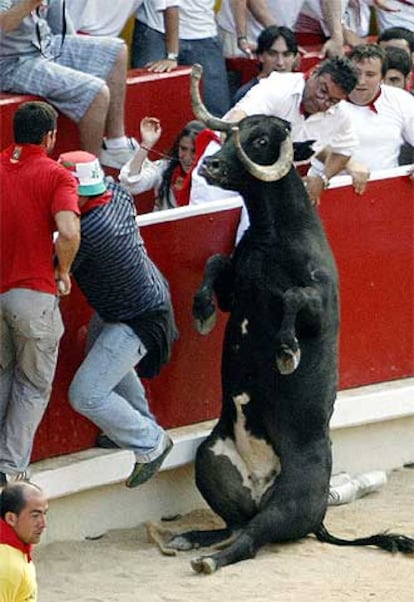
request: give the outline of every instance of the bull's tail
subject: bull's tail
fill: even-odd
[[[406,554],[414,554],[414,539],[410,537],[398,534],[390,533],[381,533],[366,537],[358,538],[350,540],[335,537],[329,533],[325,526],[322,523],[315,534],[319,541],[341,546],[375,546],[392,553],[399,552]]]

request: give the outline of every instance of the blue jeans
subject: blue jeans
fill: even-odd
[[[86,357],[76,373],[69,390],[69,397],[72,407],[92,421],[111,439],[120,447],[134,451],[137,462],[148,462],[158,457],[165,447],[168,440],[166,433],[157,423],[149,408],[144,388],[134,369],[146,353],[146,349],[140,339],[129,326],[123,323],[105,323],[96,314],[92,319],[89,329],[89,341],[91,347]]]
[[[1,334],[0,357],[0,471],[11,474],[16,474],[27,469],[30,459],[35,433],[48,404],[57,361],[59,343],[64,330],[59,307],[59,300],[55,295],[24,288],[11,290],[0,295],[0,324]]]
[[[230,96],[225,61],[220,40],[216,36],[202,39],[180,39],[180,46],[178,64],[185,65],[201,64],[203,68],[203,99],[208,110],[215,115],[221,117],[230,109]],[[132,51],[132,67],[144,67],[147,63],[164,58],[166,54],[165,35],[136,20],[133,36]]]

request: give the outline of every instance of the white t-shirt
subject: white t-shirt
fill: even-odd
[[[414,146],[414,97],[409,93],[401,89],[392,86],[382,85],[381,94],[374,103],[377,113],[368,106],[360,106],[347,102],[343,103],[351,119],[359,139],[359,143],[352,155],[353,159],[366,165],[371,171],[392,168],[398,166],[398,159],[401,143],[406,142]]]
[[[386,29],[392,27],[404,27],[414,32],[414,6],[401,2],[398,0],[388,0],[387,4],[390,8],[394,8],[398,9],[398,12],[389,12],[376,8],[375,9],[378,30],[381,34]]]
[[[163,0],[171,6],[179,6],[179,38],[184,40],[203,39],[217,36],[217,28],[215,18],[214,8],[215,0]],[[136,16],[137,20],[158,32],[165,33],[164,21],[161,13],[155,9],[151,0],[145,0],[138,10]]]
[[[303,4],[305,0],[286,0],[282,2],[281,0],[268,0],[268,9],[278,25],[293,28]],[[220,29],[229,34],[236,36],[235,23],[231,6],[231,0],[222,0],[220,9],[216,15],[217,23]],[[248,11],[247,16],[247,36],[250,43],[257,43],[257,38],[263,29],[263,27]]]
[[[352,155],[358,141],[350,118],[343,101],[331,107],[325,112],[319,112],[305,118],[300,109],[305,82],[304,73],[280,73],[274,72],[266,78],[259,81],[234,107],[243,111],[248,115],[259,114],[272,115],[286,120],[291,123],[291,133],[293,141],[300,142],[313,139],[316,141],[313,147],[317,153],[328,145],[333,152],[348,156]]]
[[[330,37],[330,31],[324,17],[320,0],[305,0],[300,11],[299,19],[294,31],[310,33],[319,33],[321,30],[326,37]],[[348,4],[348,0],[341,0],[342,10],[342,15],[343,15]]]
[[[144,0],[122,0],[122,2],[114,2],[114,0],[75,0],[70,0],[66,5],[66,9],[72,20],[76,31],[98,36],[118,36],[122,30],[129,17],[136,11]]]

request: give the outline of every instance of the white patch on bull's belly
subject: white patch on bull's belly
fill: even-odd
[[[238,471],[242,479],[243,486],[249,489],[253,500],[258,504],[266,491],[270,487],[281,470],[280,458],[275,454],[272,446],[264,440],[256,438],[246,428],[246,419],[241,407],[251,400],[245,392],[233,398],[236,406],[237,418],[234,429],[235,441],[229,438],[217,440],[211,449],[215,455],[225,455]]]

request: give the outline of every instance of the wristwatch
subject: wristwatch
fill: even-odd
[[[320,172],[322,173],[318,173],[318,175],[321,179],[323,183],[323,188],[326,189],[329,187],[329,179],[324,172]]]
[[[178,59],[178,53],[168,52],[166,58],[169,60],[177,61]]]

